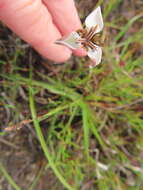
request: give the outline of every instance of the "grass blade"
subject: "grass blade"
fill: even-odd
[[[66,181],[57,168],[54,163],[50,155],[50,153],[47,147],[47,145],[44,139],[39,123],[36,112],[34,103],[33,90],[32,88],[29,88],[29,96],[30,106],[33,122],[34,120],[34,124],[37,134],[38,135],[41,146],[49,163],[50,166],[54,172],[57,177],[64,186],[65,187],[69,190],[76,190],[70,186]]]
[[[81,102],[82,114],[83,125],[84,137],[84,141],[85,151],[88,156],[89,153],[89,131],[90,129],[89,122],[88,107],[86,104],[82,103]]]
[[[0,165],[0,172],[2,173],[9,183],[9,185],[10,183],[12,187],[16,190],[21,190],[21,189],[15,182],[12,178],[8,173],[2,164],[1,162]]]

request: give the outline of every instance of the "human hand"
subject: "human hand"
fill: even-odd
[[[64,46],[58,45],[54,43],[57,39],[59,39],[64,35],[68,34],[71,32],[81,28],[81,24],[77,14],[75,6],[73,0],[19,0],[15,1],[9,0],[0,0],[0,19],[12,30],[24,40],[33,46],[43,57],[47,58],[56,62],[62,62],[67,60],[71,55],[71,50]],[[86,53],[82,50],[76,50],[75,54],[81,56]]]

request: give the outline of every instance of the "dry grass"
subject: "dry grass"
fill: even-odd
[[[108,39],[108,44],[104,49],[104,54],[102,64],[91,71],[87,67],[89,59],[85,58],[80,58],[74,57],[65,64],[54,66],[51,62],[45,63],[46,67],[41,64],[41,58],[26,44],[5,27],[1,23],[0,30],[0,118],[1,119],[0,148],[1,161],[0,168],[1,173],[0,180],[0,190],[20,189],[23,190],[62,190],[66,189],[75,190],[107,190],[111,189],[134,190],[142,190],[143,184],[143,138],[143,61],[143,29],[140,25],[143,23],[142,10],[143,4],[141,0],[134,1],[112,0],[108,1],[98,1],[102,6],[103,10]],[[95,0],[82,1],[84,0],[77,0],[77,5],[82,21],[95,5]]]

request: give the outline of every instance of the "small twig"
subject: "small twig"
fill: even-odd
[[[6,131],[21,130],[19,129],[23,128],[23,126],[32,122],[32,121],[30,118],[29,120],[25,120],[17,124],[6,127],[5,130]]]
[[[8,131],[19,130],[25,126],[26,125],[28,125],[34,121],[31,119],[26,119],[28,120],[24,120],[17,124],[11,125],[5,128],[5,131]],[[65,109],[70,105],[67,105],[63,106],[63,107],[59,109],[57,108],[49,113],[48,111],[48,113],[41,115],[40,113],[37,117],[38,121],[40,122],[46,119],[52,115],[54,113],[59,112],[57,111]]]

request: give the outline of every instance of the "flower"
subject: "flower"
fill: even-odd
[[[85,20],[85,24],[86,28],[85,29],[73,32],[72,32],[67,36],[65,36],[59,40],[56,41],[57,44],[61,44],[66,46],[70,48],[71,49],[78,49],[83,47],[86,48],[88,57],[92,60],[94,64],[91,65],[93,66],[97,65],[101,62],[102,54],[102,49],[100,45],[100,33],[103,29],[103,20],[100,6],[94,10],[94,11],[89,14]]]

